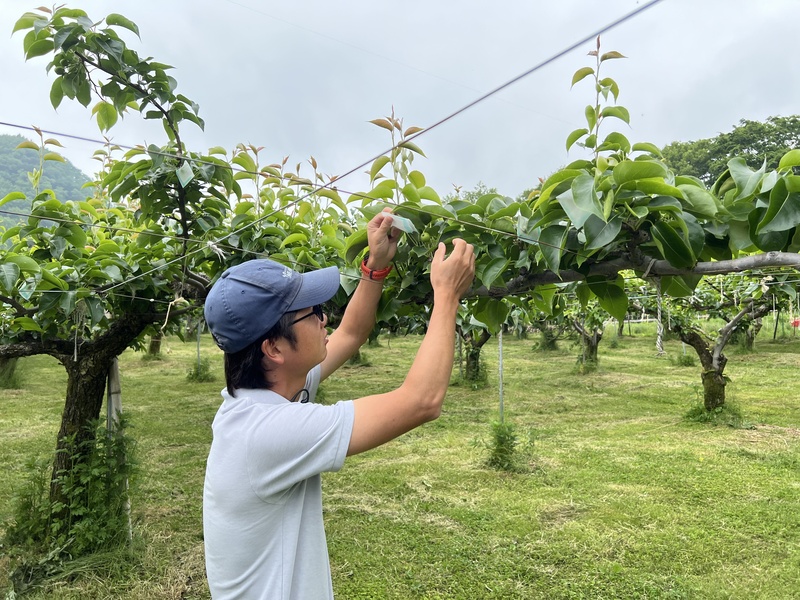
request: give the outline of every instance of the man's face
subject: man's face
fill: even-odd
[[[294,358],[296,358],[300,369],[304,369],[306,372],[324,360],[327,354],[326,346],[327,342],[327,316],[320,305],[299,310],[291,326],[296,338],[296,350]]]

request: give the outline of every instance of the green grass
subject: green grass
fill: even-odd
[[[498,420],[497,346],[494,340],[483,349],[491,387],[473,392],[466,386],[452,386],[441,418],[379,449],[349,459],[340,473],[324,475],[325,515],[335,592],[341,599],[544,598],[795,598],[800,588],[800,343],[792,338],[776,343],[760,337],[754,354],[728,351],[728,400],[741,412],[743,427],[736,428],[689,420],[684,417],[701,399],[699,367],[679,366],[680,342],[666,342],[667,357],[657,359],[652,331],[639,325],[634,337],[623,337],[614,349],[603,340],[597,372],[583,376],[575,374],[575,351],[565,343],[554,353],[535,352],[532,342],[504,338],[504,415],[521,437],[534,439],[521,472],[494,471],[485,466],[492,421]],[[185,374],[196,363],[195,346],[167,339],[162,362],[144,362],[130,352],[121,361],[123,403],[137,440],[142,473],[134,484],[135,545],[129,552],[76,565],[74,574],[28,596],[32,598],[208,598],[203,565],[201,505],[204,466],[210,440],[210,427],[224,382],[219,352],[202,340],[216,382],[188,383]],[[60,365],[45,356],[23,360],[24,391],[0,391],[0,521],[8,518],[12,491],[19,485],[28,455],[46,456],[55,445],[65,379]],[[381,338],[381,346],[368,348],[369,365],[346,365],[323,384],[325,402],[392,389],[402,381],[420,338]],[[8,559],[0,558],[0,594],[7,586]]]

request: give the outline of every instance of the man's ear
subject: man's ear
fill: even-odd
[[[279,338],[278,340],[265,340],[262,342],[261,349],[264,355],[271,363],[282,364],[284,360],[281,341]]]

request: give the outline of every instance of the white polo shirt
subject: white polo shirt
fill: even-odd
[[[204,485],[203,515],[206,567],[210,590],[213,599],[275,599],[320,600],[333,597],[329,560],[323,522],[320,472],[339,470],[343,466],[352,433],[354,412],[352,400],[325,406],[313,403],[320,380],[320,369],[318,365],[308,375],[306,387],[310,395],[310,403],[291,402],[270,390],[239,389],[234,399],[223,389],[223,401],[212,424],[213,436]]]

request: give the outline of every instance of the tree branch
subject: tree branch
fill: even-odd
[[[9,305],[16,310],[16,316],[24,316],[37,313],[37,309],[27,309],[21,304],[12,298],[0,294],[0,303],[4,303]]]
[[[692,269],[683,269],[672,266],[668,261],[649,257],[643,254],[642,260],[635,260],[629,255],[591,266],[586,273],[570,270],[561,271],[557,274],[551,271],[525,273],[509,281],[505,288],[493,287],[489,290],[484,286],[474,289],[470,295],[474,297],[488,297],[501,298],[531,291],[537,286],[556,283],[565,283],[584,280],[588,277],[595,276],[615,277],[623,270],[635,270],[640,276],[646,272],[648,277],[694,275],[710,275],[736,273],[766,267],[791,267],[800,268],[800,254],[783,252],[768,252],[729,260],[696,263]]]

